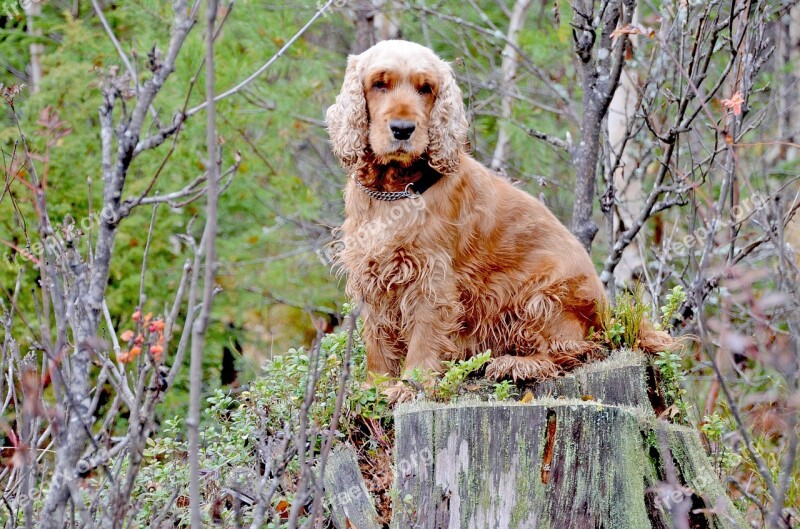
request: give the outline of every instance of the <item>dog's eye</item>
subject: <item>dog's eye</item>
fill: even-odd
[[[418,93],[426,95],[432,93],[432,88],[430,84],[426,83],[417,88]]]
[[[372,89],[375,90],[381,91],[385,91],[389,88],[388,87],[387,83],[383,81],[375,81],[372,86]]]

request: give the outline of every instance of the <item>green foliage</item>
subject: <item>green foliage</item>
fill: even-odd
[[[722,436],[726,431],[726,423],[719,414],[719,413],[715,412],[710,416],[708,415],[704,416],[700,424],[700,431],[711,441],[717,441],[721,440]]]
[[[637,283],[632,290],[623,291],[617,296],[615,304],[603,303],[597,307],[601,322],[601,330],[590,329],[590,338],[605,344],[612,349],[628,348],[635,349],[638,345],[638,338],[642,322],[647,318],[647,305],[643,300],[645,296],[644,285]],[[661,324],[656,327],[665,330],[669,329],[671,322],[686,299],[686,295],[681,285],[676,285],[666,296],[666,304],[659,309],[662,316]]]
[[[661,385],[665,400],[668,406],[674,406],[671,417],[677,420],[687,420],[689,407],[686,401],[686,391],[683,385],[685,378],[685,372],[682,366],[682,361],[679,354],[672,352],[658,352],[653,362],[661,376]]]
[[[608,320],[609,324],[604,327],[603,332],[603,341],[613,346],[613,348],[617,349],[624,346],[623,337],[625,333],[625,327],[618,321],[614,321],[613,317]]]
[[[665,402],[669,408],[669,417],[678,422],[688,423],[688,413],[690,409],[688,402],[687,392],[685,388],[686,373],[681,356],[676,352],[661,351],[657,353],[653,363],[660,376],[658,383],[663,393]],[[663,330],[668,330],[679,309],[686,299],[686,295],[681,285],[675,285],[666,296],[666,304],[659,308],[662,318],[659,328]]]
[[[342,331],[322,337],[317,363],[313,361],[314,356],[301,349],[292,349],[268,362],[262,374],[238,394],[217,390],[208,398],[203,420],[202,445],[200,465],[207,473],[203,482],[204,510],[206,517],[225,487],[251,492],[260,480],[257,469],[259,439],[278,434],[287,426],[296,427],[304,396],[313,372],[318,371],[318,380],[314,390],[316,398],[310,410],[310,423],[318,432],[310,442],[319,451],[325,432],[330,426],[348,341],[348,331]],[[146,526],[152,515],[167,505],[176,488],[181,496],[188,494],[188,467],[185,460],[189,443],[183,438],[184,424],[180,416],[164,421],[160,435],[148,441],[144,465],[137,479],[134,495],[141,503],[141,510],[137,515],[137,523]],[[388,405],[382,395],[373,387],[364,387],[366,364],[364,347],[356,331],[351,352],[351,370],[338,436],[349,438],[356,434],[365,419],[388,422],[390,418]],[[188,504],[177,500],[175,510],[179,528],[188,524]],[[292,491],[282,489],[272,504],[292,500]],[[222,509],[224,523],[233,521],[233,511]],[[297,470],[294,462],[288,466],[290,475]]]
[[[783,458],[787,455],[775,450],[770,439],[760,436],[754,443],[754,449],[757,454],[762,457],[767,466],[774,481],[778,482],[779,476],[782,476],[783,465],[786,463]],[[790,506],[795,506],[800,505],[800,473],[796,472],[791,472],[789,477],[785,505]],[[761,482],[761,486],[766,487],[763,479],[757,471],[757,467],[751,456],[746,451],[742,451],[740,459],[744,465],[744,470],[749,475]]]
[[[700,431],[705,435],[707,439],[717,447],[717,450],[712,450],[713,459],[720,473],[726,474],[731,472],[742,462],[742,458],[733,450],[727,448],[722,442],[724,436],[728,434],[732,430],[730,422],[721,416],[717,411],[712,414],[704,416],[699,425]]]
[[[439,377],[434,373],[417,368],[413,369],[408,373],[409,383],[421,390],[426,398],[438,401],[448,401],[458,394],[462,385],[470,375],[477,373],[491,360],[491,351],[487,351],[465,360],[443,362],[446,371]],[[383,384],[390,381],[389,380],[375,381]]]
[[[460,385],[466,380],[468,376],[482,369],[489,361],[491,357],[491,351],[487,351],[468,359],[452,362],[445,362],[446,371],[439,382],[433,389],[432,397],[438,400],[448,400],[457,394]]]
[[[614,311],[614,320],[622,325],[623,330],[621,338],[621,343],[629,347],[635,347],[637,343],[641,324],[645,317],[646,305],[643,301],[644,297],[644,286],[638,283],[632,291],[627,291],[620,294],[617,299]]]
[[[638,346],[641,324],[647,317],[647,306],[643,301],[645,293],[643,285],[637,284],[633,289],[619,294],[614,305],[607,303],[601,304],[598,309],[602,328],[598,331],[590,329],[589,338],[597,341],[612,349],[634,349]],[[685,422],[689,419],[687,413],[689,408],[686,397],[686,391],[683,386],[686,374],[682,364],[682,357],[677,352],[658,352],[653,362],[660,375],[659,381],[666,403],[670,408],[670,416],[673,420]],[[665,330],[686,298],[682,287],[676,285],[666,297],[666,304],[660,308],[662,319],[660,327]]]
[[[660,324],[660,328],[665,330],[669,328],[672,321],[677,315],[678,310],[686,300],[686,294],[681,285],[676,285],[667,293],[665,305],[660,308],[662,319]]]
[[[516,392],[516,386],[509,380],[505,380],[494,384],[493,389],[493,396],[495,400],[499,401],[503,401],[510,400]]]
[[[685,380],[685,374],[681,366],[681,357],[677,353],[659,352],[655,363],[663,377],[668,383],[678,385]],[[677,396],[677,394],[673,394],[673,396]]]
[[[599,303],[598,312],[601,323],[600,331],[590,330],[590,338],[605,344],[611,349],[629,348],[634,350],[637,346],[640,327],[646,312],[646,304],[642,301],[644,297],[644,287],[639,283],[630,291],[621,292],[617,297],[614,305],[607,303]]]
[[[291,349],[283,355],[277,356],[264,366],[264,374],[250,384],[249,391],[252,396],[269,404],[270,413],[266,423],[269,428],[276,430],[281,428],[286,422],[294,419],[294,415],[300,408],[305,395],[309,373],[318,370],[320,376],[314,391],[316,397],[310,413],[314,423],[323,425],[329,424],[333,413],[348,340],[348,332],[341,331],[322,337],[318,363],[315,367],[304,349]],[[375,387],[364,385],[367,378],[365,348],[356,331],[353,335],[351,370],[345,407],[346,412],[343,418],[342,431],[348,432],[352,424],[348,421],[362,417],[378,420],[385,419],[388,414],[388,405],[383,395]]]

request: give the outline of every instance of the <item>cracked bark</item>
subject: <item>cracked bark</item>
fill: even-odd
[[[617,527],[649,529],[687,526],[700,528],[743,529],[746,525],[715,473],[695,431],[657,417],[660,392],[643,354],[622,350],[606,361],[586,366],[568,375],[534,386],[536,397],[528,403],[463,400],[448,404],[421,401],[401,406],[395,411],[395,472],[392,528],[416,527],[433,529],[443,527],[522,529],[532,527]],[[336,528],[375,527],[376,513],[351,447],[339,448],[325,474],[325,484]]]

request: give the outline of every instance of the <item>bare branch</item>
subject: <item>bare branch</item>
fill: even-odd
[[[527,134],[532,137],[544,141],[554,147],[558,149],[562,150],[566,152],[570,152],[570,144],[565,141],[561,139],[551,135],[532,128],[524,128]]]
[[[328,0],[302,28],[290,39],[263,65],[248,77],[232,88],[222,93],[215,97],[214,102],[217,102],[239,92],[257,78],[273,64],[278,59],[283,56],[290,47],[322,16],[335,0]],[[205,102],[185,112],[187,117],[191,116],[199,112],[208,107],[210,101],[206,100]]]
[[[214,34],[218,5],[217,0],[207,0],[206,53],[205,61],[206,75],[206,101],[207,125],[206,129],[208,185],[206,195],[206,221],[201,250],[204,254],[205,262],[204,286],[200,316],[192,323],[192,342],[190,366],[190,394],[189,413],[186,421],[189,443],[190,493],[191,525],[192,529],[202,529],[203,525],[201,511],[199,450],[199,429],[201,400],[203,383],[202,369],[205,335],[209,321],[217,267],[216,256],[217,219],[219,166],[216,127]]]
[[[125,53],[103,13],[102,9],[96,0],[92,0],[92,4],[93,8],[109,38],[113,44],[116,50],[128,72],[133,83],[136,88],[137,95],[140,93],[141,89],[136,71]],[[149,109],[153,118],[157,119],[157,112],[150,104]]]

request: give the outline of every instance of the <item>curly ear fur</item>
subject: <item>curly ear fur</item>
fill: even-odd
[[[333,152],[340,160],[344,167],[353,167],[365,153],[367,144],[369,122],[366,101],[363,90],[358,56],[349,56],[344,81],[340,92],[334,104],[327,110],[326,119]]]
[[[466,117],[466,113],[462,98],[462,93],[456,82],[454,74],[449,64],[442,62],[440,73],[441,78],[439,92],[430,115],[428,155],[431,167],[444,174],[449,174],[457,171],[459,160],[459,153],[464,151],[467,140],[468,123]]]

